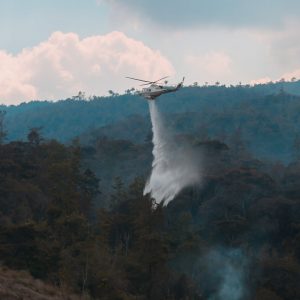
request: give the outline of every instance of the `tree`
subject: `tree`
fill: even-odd
[[[108,91],[108,92],[111,97],[112,95],[112,97],[116,95],[115,92],[114,92],[111,90]]]
[[[125,200],[126,194],[123,181],[122,181],[121,177],[118,176],[114,178],[114,182],[112,188],[113,188],[113,192],[111,196],[111,204],[112,208],[116,208],[121,202]]]
[[[81,91],[79,91],[77,95],[72,97],[73,100],[87,100],[85,92]]]
[[[86,169],[81,175],[80,182],[80,186],[82,195],[80,201],[80,209],[87,217],[90,216],[91,210],[93,206],[93,201],[98,194],[100,193],[99,186],[99,180],[96,176],[90,169]]]
[[[300,136],[298,133],[295,137],[293,144],[293,148],[294,156],[295,161],[299,162],[300,160]]]
[[[5,130],[4,126],[4,122],[6,113],[6,111],[2,110],[0,110],[0,145],[3,144],[4,141],[6,137],[7,133]]]
[[[30,144],[35,146],[39,146],[43,139],[41,136],[40,132],[42,129],[42,127],[32,127],[34,128],[30,128],[30,130],[27,136],[27,138]]]
[[[230,147],[236,157],[240,159],[242,158],[244,159],[247,155],[246,147],[242,132],[242,128],[239,126],[232,134],[229,141]]]

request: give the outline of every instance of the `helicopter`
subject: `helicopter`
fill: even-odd
[[[142,82],[145,82],[140,86],[147,86],[137,93],[142,96],[148,100],[154,100],[161,95],[167,93],[174,92],[180,89],[183,85],[184,80],[185,78],[183,76],[183,80],[175,86],[171,86],[163,85],[159,84],[160,81],[169,77],[170,76],[166,76],[164,77],[159,79],[155,81],[151,81],[139,79],[138,78],[126,77],[126,78]]]

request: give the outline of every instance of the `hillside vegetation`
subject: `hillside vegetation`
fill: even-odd
[[[33,300],[31,299],[40,300],[86,300],[91,299],[87,296],[83,295],[82,296],[73,294],[67,289],[60,288],[43,282],[40,280],[35,279],[26,272],[24,271],[16,271],[1,267],[0,270],[0,299],[11,300]]]
[[[174,135],[175,144],[187,143],[201,161],[203,168],[200,181],[185,188],[166,206],[147,195],[143,195],[143,190],[151,169],[153,144],[147,102],[133,95],[125,95],[88,101],[68,100],[56,103],[36,102],[14,107],[5,107],[7,113],[0,112],[0,164],[0,255],[2,268],[0,272],[0,298],[8,299],[77,299],[78,295],[83,299],[182,300],[208,299],[237,300],[281,300],[300,299],[300,148],[299,125],[300,97],[282,90],[278,84],[253,87],[188,87],[171,96],[162,97],[158,105]],[[299,82],[294,82],[284,88],[298,87]]]
[[[166,207],[157,204],[147,195],[143,197],[143,189],[147,173],[142,164],[138,164],[134,159],[144,160],[150,171],[151,151],[143,159],[144,149],[130,142],[105,139],[99,140],[95,152],[75,141],[68,147],[56,141],[44,141],[36,131],[30,131],[26,142],[11,142],[0,146],[0,246],[1,263],[9,268],[29,271],[35,278],[49,282],[60,288],[67,287],[78,294],[87,294],[94,299],[208,299],[222,292],[224,282],[228,282],[229,288],[242,294],[242,299],[299,299],[300,219],[300,160],[295,160],[288,166],[255,160],[238,139],[230,146],[216,140],[196,141],[188,137],[177,137],[188,139],[205,157],[205,170],[202,181],[185,189]],[[97,171],[100,176],[111,172],[110,179],[104,182],[92,172],[97,160],[101,166]],[[232,287],[227,275],[231,273],[244,290],[235,290],[235,283]],[[126,161],[129,155],[131,162],[126,165],[113,168],[113,160]],[[143,171],[142,177],[133,178],[139,171]]]
[[[238,128],[242,130],[243,137],[249,148],[258,158],[290,162],[295,139],[297,138],[300,126],[298,114],[299,108],[300,82],[285,82],[253,86],[241,86],[229,87],[221,86],[187,87],[174,94],[164,96],[158,101],[160,110],[165,114],[169,124],[178,133],[201,135],[206,135],[210,138],[216,138],[228,143],[228,139]],[[62,142],[68,142],[79,136],[84,144],[95,136],[105,136],[109,138],[124,139],[137,143],[142,143],[151,132],[147,102],[140,97],[129,94],[111,97],[95,97],[90,100],[81,100],[77,98],[54,102],[42,102],[38,101],[16,106],[0,107],[1,109],[6,111],[5,126],[7,133],[7,140],[26,139],[26,134],[30,128],[40,128],[44,138],[51,139],[56,139]]]

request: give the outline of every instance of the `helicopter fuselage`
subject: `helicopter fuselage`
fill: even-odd
[[[164,86],[155,84],[151,84],[149,87],[145,88],[144,87],[140,93],[140,95],[144,97],[148,100],[154,100],[161,95],[164,94],[177,91],[182,85],[182,83],[181,83],[176,86]]]
[[[147,80],[130,77],[126,77],[126,78],[142,82],[144,83],[141,85],[146,85],[147,87],[142,89],[142,90],[136,93],[141,96],[142,96],[148,100],[153,100],[163,94],[177,91],[178,90],[183,86],[184,78],[184,76],[182,81],[175,86],[170,86],[158,84],[158,82],[168,77],[169,76],[165,76],[165,77],[159,79],[155,81],[149,81]]]

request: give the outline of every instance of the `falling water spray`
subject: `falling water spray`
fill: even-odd
[[[164,205],[168,203],[184,188],[188,186],[201,183],[201,170],[199,160],[199,151],[198,153],[187,143],[183,142],[177,143],[172,133],[164,124],[163,119],[158,110],[155,101],[149,101],[148,100],[152,125],[153,137],[153,154],[154,158],[152,166],[152,172],[148,180],[144,189],[144,194],[150,193],[157,203],[164,201]]]

